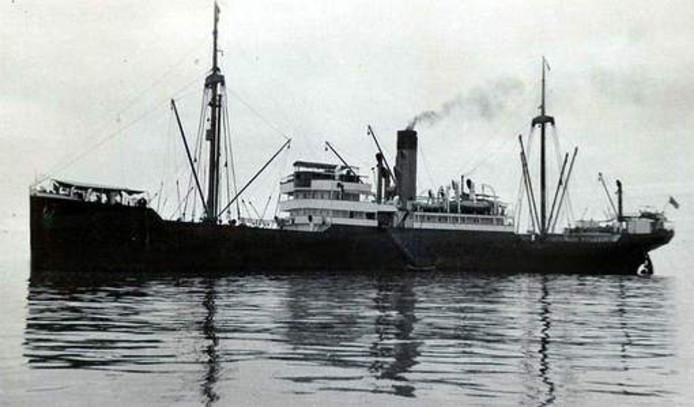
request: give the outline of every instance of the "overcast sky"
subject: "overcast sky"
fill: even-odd
[[[692,201],[694,144],[694,3],[690,1],[404,1],[315,1],[222,0],[220,30],[221,62],[229,89],[233,141],[240,182],[245,182],[283,142],[282,133],[294,139],[290,155],[280,159],[247,195],[260,207],[294,159],[336,160],[322,148],[325,140],[331,141],[350,162],[370,174],[375,150],[365,130],[371,123],[388,153],[394,152],[395,133],[422,111],[445,108],[448,114],[436,123],[420,123],[419,190],[439,186],[464,173],[494,186],[507,201],[514,202],[519,174],[517,134],[526,134],[539,102],[540,59],[544,54],[550,62],[548,108],[555,117],[562,150],[580,146],[573,194],[578,217],[591,203],[587,197],[600,195],[596,172],[603,171],[608,179],[620,178],[626,183],[629,210],[650,202],[660,208],[670,194]],[[46,173],[57,177],[156,190],[163,179],[169,188],[186,163],[168,105],[171,96],[177,100],[190,138],[195,131],[203,81],[211,60],[212,0],[80,1],[3,0],[0,6],[0,223],[27,215],[27,188],[34,178]],[[606,205],[602,194],[594,206],[587,215],[599,218]],[[86,151],[91,152],[65,168],[73,156]]]

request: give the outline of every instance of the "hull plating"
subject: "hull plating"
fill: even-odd
[[[362,227],[333,227],[323,233],[300,232],[270,229],[165,221],[149,208],[119,206],[37,197],[31,197],[31,230],[32,274],[76,270],[119,270],[163,272],[181,272],[201,270],[249,271],[341,270],[399,268],[405,267],[405,260],[385,231]]]
[[[635,273],[648,251],[666,243],[672,238],[672,232],[646,235],[642,237],[622,236],[618,241],[609,243],[585,243],[547,240],[542,242],[511,233],[444,231],[439,230],[387,229],[353,226],[334,226],[321,233],[186,223],[162,220],[151,208],[118,206],[37,196],[31,196],[31,229],[32,277],[52,273],[119,272],[123,271],[152,273],[197,272],[204,270],[219,270],[228,272],[329,270],[346,271],[405,270],[407,266],[432,267],[445,270],[497,272],[622,273]]]
[[[393,238],[404,251],[410,253],[410,258],[416,259],[419,266],[434,266],[439,269],[491,272],[558,273],[603,274],[635,274],[646,259],[648,252],[668,242],[673,236],[671,231],[640,236],[623,235],[613,242],[589,242],[569,241],[560,235],[552,236],[545,240],[532,239],[527,235],[518,235],[508,232],[481,232],[399,229],[392,229]]]

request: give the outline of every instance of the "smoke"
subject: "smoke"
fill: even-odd
[[[610,70],[602,68],[596,68],[592,71],[590,79],[594,88],[602,94],[607,96],[614,100],[622,103],[627,102],[636,105],[642,105],[647,100],[646,95],[653,94],[652,89],[648,89],[655,83],[643,74],[632,72],[628,74],[620,73]]]
[[[508,100],[523,93],[525,86],[523,82],[517,78],[509,77],[503,77],[488,83],[483,86],[478,86],[471,89],[466,93],[460,93],[450,100],[443,103],[439,109],[425,111],[415,116],[408,124],[407,129],[412,131],[418,125],[423,124],[432,126],[456,112],[461,112],[470,117],[479,117],[487,121],[492,121],[505,112]]]
[[[425,111],[419,114],[412,119],[407,126],[407,130],[414,130],[415,125],[422,123],[433,124],[440,120],[441,116],[437,112],[429,110],[430,111]]]

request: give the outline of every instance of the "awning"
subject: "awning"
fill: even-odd
[[[146,191],[119,187],[88,183],[67,181],[63,180],[51,179],[47,181],[60,188],[66,188],[70,189],[74,187],[75,188],[83,190],[88,190],[90,189],[96,192],[106,193],[113,192],[123,192],[129,194],[141,194]]]

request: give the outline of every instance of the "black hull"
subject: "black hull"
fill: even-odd
[[[41,197],[31,197],[31,230],[32,276],[45,273],[88,270],[112,272],[127,271],[155,273],[214,271],[242,272],[259,271],[362,270],[403,269],[407,261],[394,244],[386,230],[363,227],[332,227],[322,233],[318,233],[169,221],[162,220],[151,208],[109,205]]]
[[[544,240],[534,239],[528,235],[519,235],[508,232],[486,232],[398,229],[392,229],[394,239],[412,258],[416,258],[420,267],[432,266],[444,270],[464,270],[474,272],[564,273],[591,274],[635,274],[648,258],[648,252],[669,242],[673,236],[673,231],[665,231],[644,235],[621,235],[618,240],[611,242],[568,241],[562,235],[552,235]]]
[[[386,229],[352,226],[332,226],[324,232],[317,233],[168,221],[163,220],[150,208],[100,204],[51,197],[31,196],[31,230],[32,278],[57,273],[110,273],[135,272],[164,274],[209,271],[238,272],[269,271],[402,271],[408,269],[430,269],[491,272],[543,272],[605,274],[634,274],[648,252],[672,239],[672,231],[637,238],[626,234],[613,243],[583,243],[559,241],[533,241],[526,236],[507,233],[401,229]]]

